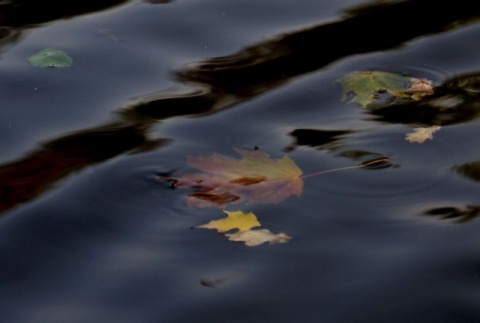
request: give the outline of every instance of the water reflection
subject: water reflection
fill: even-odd
[[[400,45],[414,38],[455,28],[478,18],[480,10],[467,0],[453,6],[448,3],[425,1],[406,1],[379,5],[372,5],[371,10],[365,11],[336,22],[314,26],[310,28],[282,35],[272,40],[255,45],[235,54],[206,61],[178,73],[182,80],[204,84],[241,96],[258,94],[279,85],[296,76],[319,69],[341,58],[352,55],[389,49]],[[379,30],[389,30],[388,34],[379,34]],[[435,15],[431,14],[434,7]]]
[[[371,114],[374,115],[376,120],[392,123],[400,123],[420,125],[449,125],[467,122],[478,118],[480,113],[480,72],[476,72],[463,75],[459,75],[449,79],[445,80],[442,84],[435,88],[435,94],[420,101],[411,102],[404,99],[392,98],[389,102],[385,102],[381,104],[372,104]]]
[[[145,128],[138,125],[130,125],[114,124],[88,130],[68,135],[46,143],[42,148],[17,161],[0,166],[0,213],[16,205],[34,198],[46,191],[57,181],[73,172],[108,159],[123,153],[139,150],[143,147],[150,148],[165,144],[167,140],[157,140],[153,142],[147,139],[145,135]]]
[[[362,165],[365,165],[364,168],[371,169],[381,169],[395,166],[397,165],[393,164],[391,159],[379,153],[363,150],[347,150],[340,153],[340,156],[352,159],[352,160],[362,162]]]
[[[466,222],[474,219],[480,215],[480,206],[474,205],[468,205],[464,208],[451,206],[445,207],[433,208],[428,210],[423,213],[423,215],[434,217],[438,219],[445,220],[455,220],[455,222],[460,223]]]
[[[289,134],[296,140],[292,144],[285,149],[285,152],[290,152],[301,146],[306,146],[333,153],[334,152],[341,157],[348,158],[358,163],[360,162],[363,167],[370,169],[381,169],[396,166],[392,163],[390,158],[386,157],[382,154],[370,151],[362,150],[343,150],[347,142],[345,138],[354,131],[340,130],[301,129],[296,129]]]
[[[142,123],[159,121],[174,117],[183,116],[193,116],[198,117],[210,114],[224,109],[240,101],[240,99],[234,96],[219,92],[214,89],[207,89],[200,88],[196,89],[185,90],[180,92],[174,91],[160,92],[144,96],[131,106],[121,109],[121,114],[125,119]]]
[[[280,86],[296,76],[317,70],[345,56],[388,49],[400,45],[404,42],[423,35],[448,30],[470,22],[480,16],[480,10],[467,1],[463,6],[452,7],[447,4],[435,3],[435,15],[431,15],[431,1],[406,1],[387,5],[383,4],[375,10],[370,10],[337,22],[320,25],[276,37],[271,40],[254,45],[232,55],[215,58],[189,66],[175,74],[181,83],[202,87],[203,94],[195,95],[195,104],[200,103],[202,114],[222,110]],[[165,113],[165,107],[173,104],[171,94],[157,93],[140,102],[141,107],[130,107],[149,118],[162,118]],[[394,31],[386,37],[376,38],[370,42],[364,35],[376,35],[379,27]],[[187,115],[190,108],[196,111],[196,107],[183,107],[178,115]],[[176,97],[180,104],[185,99],[193,99],[188,92],[188,98]],[[327,49],[323,46],[311,46],[318,43],[326,44]],[[409,19],[408,25],[404,20],[408,15]],[[429,19],[428,24],[424,23],[427,15]]]
[[[55,20],[62,19],[67,19],[76,16],[86,14],[103,10],[128,2],[127,0],[97,0],[71,1],[43,0],[45,1],[31,0],[13,0],[0,3],[0,26],[4,26],[20,28],[25,28]]]
[[[333,151],[337,149],[341,146],[341,141],[343,137],[352,132],[347,130],[328,130],[306,129],[296,129],[289,134],[293,137],[295,141],[293,144],[286,148],[286,152],[290,152],[299,146],[307,146],[329,151]]]
[[[173,0],[144,0],[144,2],[154,4],[161,4],[173,2]]]
[[[454,167],[454,171],[455,171],[459,174],[467,178],[477,182],[480,182],[480,161],[476,161],[478,162],[473,162]]]
[[[43,148],[15,161],[0,166],[1,188],[0,212],[6,210],[20,203],[28,201],[44,192],[55,182],[71,173],[84,167],[132,150],[138,149],[148,144],[147,133],[154,122],[177,116],[202,116],[229,108],[279,86],[299,75],[317,70],[346,56],[394,48],[414,38],[455,28],[480,17],[480,10],[472,1],[460,0],[453,6],[446,2],[412,0],[372,6],[369,10],[358,11],[345,19],[278,36],[271,40],[256,44],[232,55],[208,60],[188,67],[176,73],[179,83],[195,86],[193,90],[168,92],[163,91],[142,97],[136,103],[121,110],[119,121],[112,125],[80,131],[46,143]],[[45,22],[101,10],[127,2],[116,0],[69,2],[45,1],[18,1],[0,3],[0,22],[2,29],[0,36],[0,44],[17,40],[23,29]],[[417,104],[422,112],[413,112],[408,122],[417,122],[433,123],[437,117],[450,119],[471,118],[476,117],[477,103],[468,100],[457,112],[441,112],[423,102]],[[308,143],[326,147],[342,134],[338,133],[324,134],[300,130],[296,132],[298,144]],[[387,111],[394,111],[395,106],[373,112],[391,122],[398,122],[399,115]],[[387,36],[376,37],[380,29],[389,31]],[[477,78],[470,78],[473,85]],[[458,83],[452,82],[451,89]],[[402,116],[408,114],[402,109]],[[160,144],[166,142],[161,138]],[[424,20],[428,15],[428,23]],[[448,89],[448,81],[444,87]]]

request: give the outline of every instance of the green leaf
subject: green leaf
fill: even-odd
[[[387,92],[395,96],[405,97],[404,93],[407,91],[412,79],[411,77],[399,74],[381,71],[361,71],[359,72],[355,72],[341,79],[343,94],[342,100],[344,100],[351,95],[353,96],[349,102],[358,102],[364,107],[365,107],[379,97],[380,93]]]
[[[42,50],[29,58],[30,63],[34,66],[39,67],[69,67],[73,64],[73,59],[68,54],[61,50],[48,48],[43,50]]]

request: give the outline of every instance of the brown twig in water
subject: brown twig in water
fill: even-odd
[[[334,172],[352,169],[361,168],[370,166],[381,163],[390,161],[391,160],[387,157],[382,157],[371,161],[360,164],[361,165],[350,166],[339,168],[327,170],[300,176],[301,179],[303,179],[316,176]]]

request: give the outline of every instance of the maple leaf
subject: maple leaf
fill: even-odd
[[[233,229],[237,229],[241,232],[247,231],[252,228],[261,226],[256,217],[254,213],[245,213],[241,211],[235,211],[231,212],[223,210],[227,215],[227,217],[222,219],[217,220],[213,220],[206,224],[196,226],[196,228],[216,229],[220,233],[229,231]]]
[[[364,107],[371,103],[379,97],[381,93],[387,92],[397,97],[404,97],[411,98],[415,100],[419,100],[425,96],[430,95],[434,93],[431,80],[414,78],[404,75],[395,73],[380,71],[362,71],[355,72],[341,79],[343,93],[342,100],[351,97],[350,102],[355,102],[359,103]]]
[[[228,240],[234,241],[245,242],[245,245],[250,246],[257,246],[266,242],[269,242],[269,244],[277,244],[286,243],[292,238],[284,233],[274,234],[267,229],[260,229],[258,230],[252,230],[227,234],[225,235],[230,238]]]
[[[413,132],[406,134],[405,140],[406,140],[413,143],[413,142],[422,143],[428,139],[433,140],[433,134],[441,128],[440,126],[434,125],[435,126],[427,127],[422,127],[413,129]]]
[[[174,181],[175,187],[192,187],[198,190],[188,195],[187,204],[191,206],[202,207],[222,207],[231,203],[279,203],[291,195],[300,195],[303,187],[302,172],[294,162],[287,156],[277,159],[273,159],[267,154],[259,150],[250,151],[239,149],[234,150],[241,155],[242,159],[235,159],[219,154],[214,154],[210,157],[192,156],[187,156],[187,164],[191,167],[204,172],[195,174],[184,174],[179,179]]]

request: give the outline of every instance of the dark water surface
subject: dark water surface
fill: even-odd
[[[394,1],[215,1],[10,1],[0,1],[0,318],[0,322],[404,322],[480,322],[480,130],[480,11],[473,1],[459,0],[452,4],[426,0]],[[254,212],[264,227],[293,237],[287,244],[247,247],[213,231],[190,228],[223,216],[219,210],[186,206],[187,189],[172,190],[158,175],[174,177],[193,171],[185,163],[187,155],[209,156],[214,153],[237,157],[232,148],[253,149],[256,145],[276,159],[287,153],[305,173],[357,165],[384,156],[391,160],[377,167],[358,168],[305,179],[303,194],[276,204],[256,204],[230,207]],[[436,94],[419,101],[387,98],[367,108],[341,101],[339,78],[359,70],[385,70],[433,80]],[[32,54],[49,47],[65,50],[75,61],[71,68],[34,68],[27,61]],[[414,127],[443,126],[432,139],[422,144],[406,142],[405,137]]]

